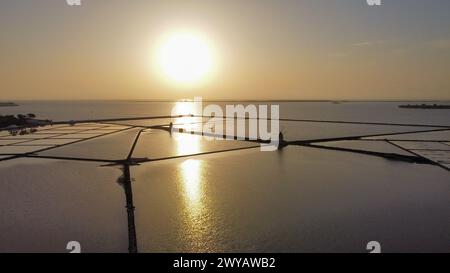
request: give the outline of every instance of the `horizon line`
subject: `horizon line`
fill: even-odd
[[[445,99],[204,99],[201,101],[208,102],[450,102],[450,98]],[[83,102],[95,101],[112,102],[120,101],[133,102],[177,102],[184,101],[189,102],[193,98],[182,98],[178,99],[7,99],[5,100],[1,99],[0,103],[17,102],[30,102],[34,101],[39,102],[70,102],[74,101]]]

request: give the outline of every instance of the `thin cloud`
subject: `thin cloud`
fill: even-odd
[[[363,42],[355,43],[350,46],[357,47],[368,47],[378,45],[384,44],[386,42],[384,41],[365,41]]]

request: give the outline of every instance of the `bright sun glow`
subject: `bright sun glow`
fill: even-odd
[[[196,84],[206,79],[211,72],[213,64],[213,56],[211,48],[207,40],[199,34],[192,32],[185,31],[173,33],[165,38],[160,46],[158,53],[158,59],[161,72],[171,81],[181,84]]]

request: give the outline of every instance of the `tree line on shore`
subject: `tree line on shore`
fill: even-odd
[[[33,133],[37,131],[36,127],[52,124],[52,120],[40,120],[36,119],[36,115],[32,113],[27,114],[9,115],[0,115],[0,129],[4,129],[9,131],[11,135],[21,135],[26,134]]]

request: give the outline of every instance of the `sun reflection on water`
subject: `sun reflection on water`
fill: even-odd
[[[196,210],[201,206],[202,184],[201,178],[202,180],[201,173],[201,161],[192,159],[188,159],[181,164],[181,171],[185,197],[187,203],[189,207]]]
[[[202,117],[181,117],[179,118],[174,118],[173,122],[175,128],[181,128],[188,132],[196,131],[194,132],[200,132],[202,128]],[[192,101],[180,101],[176,102],[173,110],[171,115],[202,115],[201,109],[196,109],[199,107]]]
[[[181,170],[180,173],[184,189],[184,193],[187,205],[191,211],[197,211],[201,206],[202,184],[202,161],[195,159],[188,159],[180,165]],[[183,155],[199,153],[200,151],[200,136],[183,133],[176,133],[172,135],[176,143],[177,151],[177,155]],[[195,111],[193,102],[183,102],[185,101],[175,103],[175,109],[173,113],[177,115],[184,115],[193,113]],[[181,118],[177,118],[175,124],[180,124],[179,127],[186,129],[186,126],[181,124],[192,122],[193,117],[185,117]]]
[[[181,212],[182,220],[182,233],[185,241],[189,243],[189,251],[199,252],[208,251],[214,247],[214,236],[211,236],[213,232],[213,221],[211,215],[211,209],[208,205],[208,199],[205,190],[204,162],[202,160],[192,159],[187,159],[179,165],[180,185],[180,190],[183,203]]]
[[[181,233],[185,241],[189,242],[187,251],[200,252],[216,251],[216,233],[213,209],[211,207],[211,203],[206,192],[206,162],[200,159],[195,158],[191,158],[182,162],[179,166],[179,178],[180,192],[182,203],[181,215],[182,221]],[[175,133],[171,135],[175,142],[178,155],[183,155],[194,154],[202,152],[201,145],[201,136],[185,133]],[[201,131],[202,125],[202,118],[190,117],[183,117],[174,119],[175,128],[182,128],[188,132],[195,131]],[[177,102],[175,105],[175,111],[171,113],[174,115],[185,115],[196,114],[195,104],[192,102]]]

